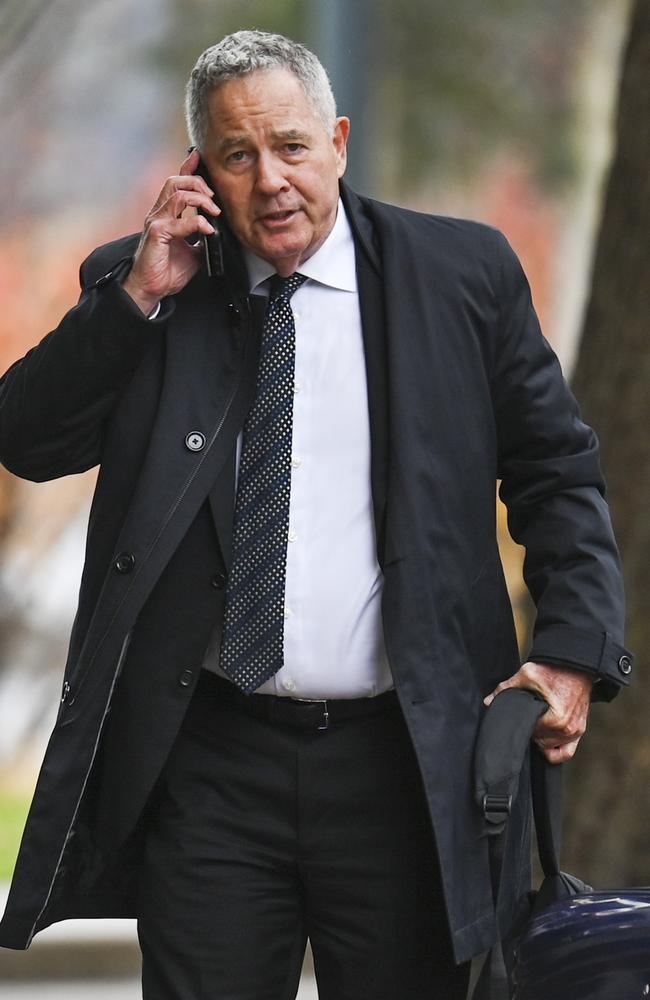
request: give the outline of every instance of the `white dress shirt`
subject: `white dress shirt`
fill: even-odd
[[[261,693],[303,698],[351,698],[376,695],[394,686],[385,650],[380,607],[383,577],[376,555],[370,472],[370,431],[365,360],[356,278],[354,241],[343,207],[339,201],[336,223],[325,242],[299,269],[308,279],[290,299],[296,327],[296,344],[290,507],[286,570],[283,668],[256,690]],[[275,272],[272,265],[247,251],[250,293],[268,296],[269,277]],[[221,675],[219,664],[220,633],[215,631],[203,665]],[[243,433],[239,433],[236,459],[238,471]]]

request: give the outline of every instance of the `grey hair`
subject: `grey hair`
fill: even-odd
[[[282,68],[291,71],[301,84],[307,97],[328,131],[333,133],[336,120],[336,104],[327,73],[317,57],[305,46],[282,35],[255,30],[242,30],[224,37],[221,41],[205,50],[199,57],[187,83],[185,97],[185,119],[191,143],[201,150],[204,146],[208,129],[208,101],[210,92],[226,81],[262,70]]]

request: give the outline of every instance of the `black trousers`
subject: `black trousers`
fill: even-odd
[[[398,704],[378,715],[345,720],[324,731],[306,731],[256,718],[222,701],[206,675],[199,684],[161,780],[150,817],[139,891],[138,930],[143,959],[143,1000],[295,1000],[307,938],[311,943],[320,1000],[464,1000],[469,968],[453,963],[432,834],[412,744]]]

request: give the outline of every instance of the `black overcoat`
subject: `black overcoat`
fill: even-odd
[[[456,958],[460,961],[489,947],[497,935],[486,844],[472,796],[472,753],[484,695],[519,666],[512,615],[496,544],[495,485],[499,479],[512,533],[526,548],[525,578],[538,610],[530,657],[592,672],[598,696],[608,700],[629,677],[622,635],[623,601],[619,565],[605,501],[594,432],[582,423],[557,361],[539,329],[522,269],[503,236],[487,226],[417,213],[358,197],[341,187],[355,235],[371,426],[373,506],[378,559],[384,574],[382,617],[387,650],[401,706],[417,753],[434,828]],[[15,475],[41,481],[101,466],[89,522],[86,559],[59,711],[37,785],[0,934],[0,945],[24,949],[39,929],[67,916],[134,916],[134,894],[145,811],[193,690],[210,634],[223,611],[224,583],[230,567],[236,438],[252,400],[261,333],[259,307],[238,284],[208,278],[201,272],[149,322],[119,286],[137,244],[133,236],[96,250],[81,268],[81,301],[49,336],[8,371],[0,385],[0,458]],[[521,794],[512,824],[501,898],[502,921],[528,879],[528,803]]]

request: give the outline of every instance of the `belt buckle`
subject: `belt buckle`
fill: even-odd
[[[295,702],[313,704],[319,704],[323,706],[323,720],[324,724],[317,727],[318,731],[323,731],[328,729],[329,725],[329,714],[327,706],[327,699],[292,698],[290,699]]]

